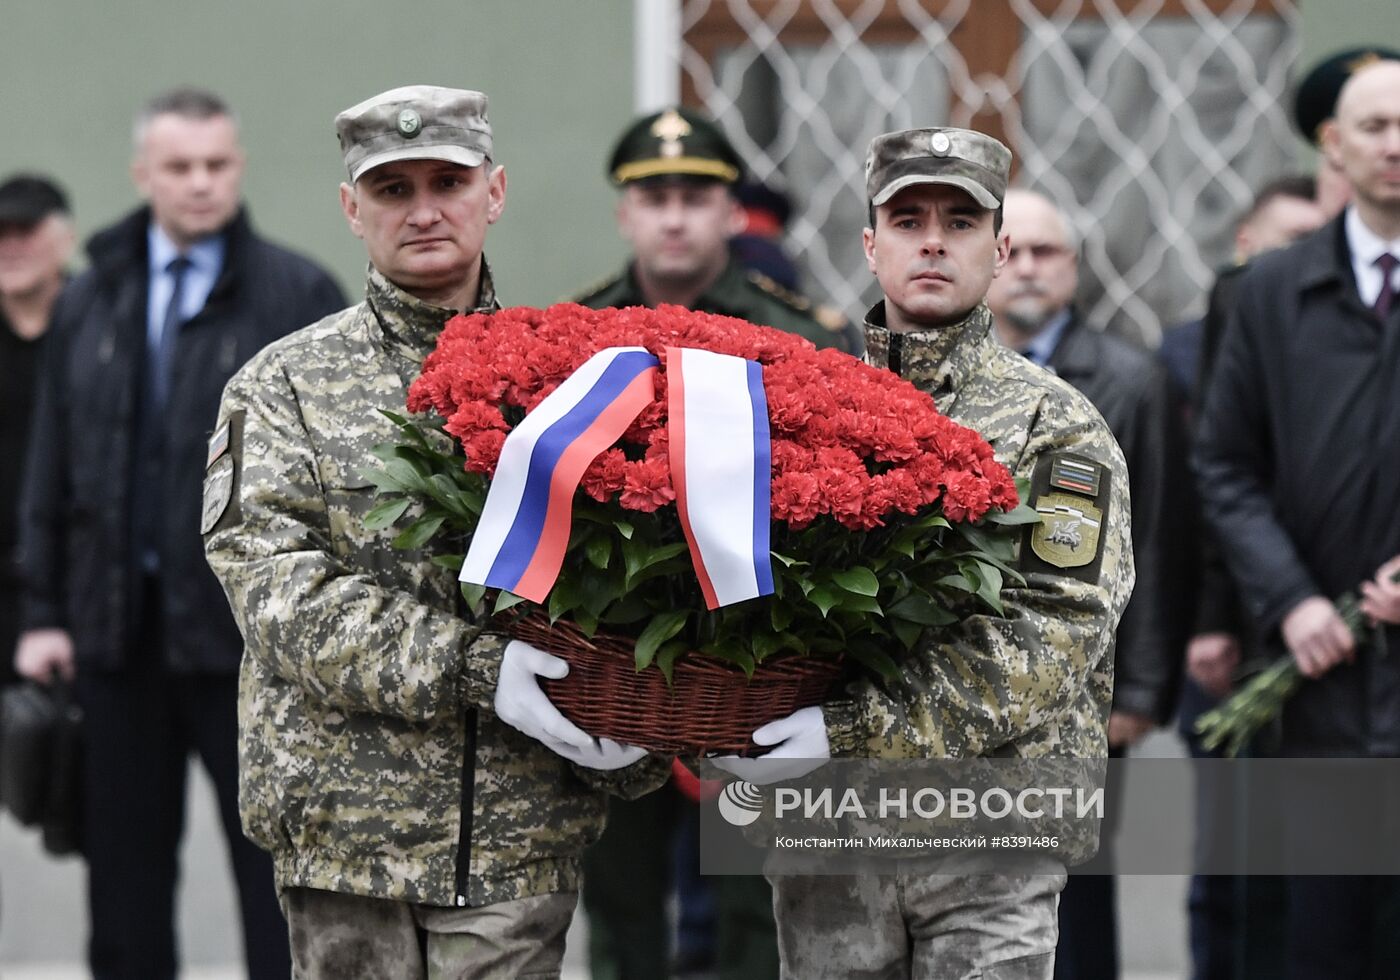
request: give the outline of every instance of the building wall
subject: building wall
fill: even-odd
[[[1400,50],[1400,4],[1381,0],[1299,0],[1301,16],[1301,34],[1302,46],[1298,64],[1298,78],[1316,63],[1339,50],[1371,44],[1380,44]],[[1301,156],[1306,160],[1312,161],[1311,147],[1308,143],[1308,150]]]
[[[399,5],[356,0],[246,0],[241,2],[134,0],[47,0],[43,3],[6,2],[0,24],[0,175],[21,167],[52,173],[68,187],[83,234],[110,222],[137,202],[128,177],[131,115],[150,94],[187,82],[219,91],[239,112],[249,161],[244,193],[261,231],[325,262],[353,298],[361,291],[365,255],[340,215],[336,187],[344,175],[331,121],[337,112],[381,90],[403,84],[428,83],[484,90],[489,96],[498,160],[507,167],[507,211],[487,241],[505,302],[547,304],[603,275],[624,256],[611,219],[614,195],[603,176],[607,151],[632,111],[632,0],[455,0],[413,0]]]

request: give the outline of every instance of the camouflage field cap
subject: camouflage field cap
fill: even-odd
[[[442,160],[470,167],[478,166],[492,155],[492,135],[487,116],[487,96],[476,91],[421,85],[390,89],[336,115],[335,126],[351,183],[370,169],[394,161],[425,159]]]
[[[1341,89],[1353,74],[1362,68],[1381,60],[1400,60],[1400,51],[1379,46],[1353,48],[1334,53],[1311,68],[1299,84],[1294,98],[1294,118],[1300,133],[1316,146],[1320,140],[1322,124],[1333,116]]]
[[[710,178],[733,184],[742,174],[742,160],[716,123],[699,112],[684,107],[672,107],[636,120],[623,134],[615,146],[608,165],[608,172],[615,184],[622,185],[646,178],[678,175]]]
[[[971,130],[952,128],[924,128],[899,131],[878,136],[871,142],[866,163],[867,196],[872,206],[882,205],[900,190],[911,185],[931,183],[951,185],[965,190],[983,207],[993,211],[1001,206],[1008,182],[1011,157],[1011,151],[996,139]]]

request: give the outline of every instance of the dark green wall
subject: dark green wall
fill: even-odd
[[[0,0],[0,175],[21,167],[51,172],[69,188],[84,235],[125,212],[137,200],[128,178],[131,115],[152,93],[186,82],[221,92],[240,114],[249,163],[244,192],[262,232],[314,256],[331,268],[353,298],[361,292],[365,254],[338,211],[337,186],[344,175],[331,121],[338,111],[391,86],[422,83],[481,89],[489,95],[498,161],[506,166],[509,181],[506,213],[487,241],[505,302],[547,304],[606,273],[624,254],[611,218],[614,196],[602,173],[611,140],[632,115],[632,0],[404,0],[395,4],[362,0],[243,0],[239,2],[132,0]]]

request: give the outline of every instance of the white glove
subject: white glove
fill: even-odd
[[[494,711],[500,720],[540,742],[561,756],[587,768],[607,770],[621,768],[638,761],[647,754],[644,749],[624,745],[605,739],[594,739],[562,715],[539,686],[539,676],[558,680],[568,674],[569,666],[566,661],[520,640],[511,640],[504,651],[494,698]]]
[[[558,747],[551,746],[558,754],[583,767],[596,770],[613,770],[623,768],[639,761],[648,754],[646,749],[628,745],[605,738],[590,738],[590,745],[584,748]]]
[[[708,760],[721,769],[752,783],[763,784],[798,778],[818,768],[831,757],[824,715],[820,706],[812,706],[766,724],[752,734],[753,741],[760,746],[777,746],[762,756],[747,758],[732,755],[715,757]]]

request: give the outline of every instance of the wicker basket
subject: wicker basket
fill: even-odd
[[[750,734],[761,725],[823,701],[842,673],[840,662],[804,657],[778,657],[758,664],[751,680],[731,664],[698,654],[688,654],[675,662],[670,687],[660,669],[636,670],[631,640],[601,633],[590,639],[572,624],[561,620],[551,627],[545,619],[532,616],[513,621],[508,628],[510,634],[569,661],[571,670],[563,680],[541,679],[544,690],[561,713],[590,734],[659,752],[682,754],[756,754],[764,750],[750,742]]]

